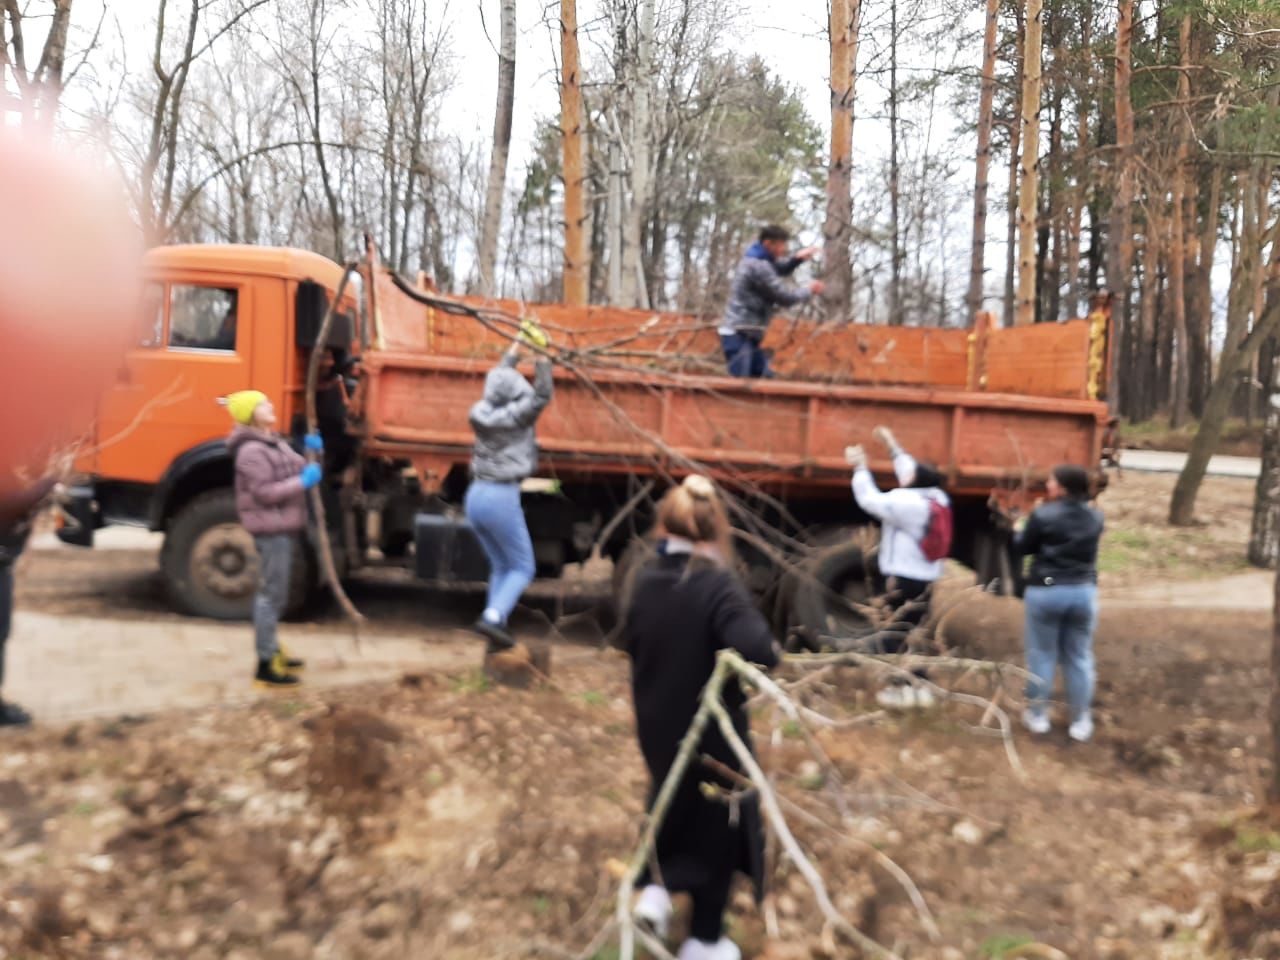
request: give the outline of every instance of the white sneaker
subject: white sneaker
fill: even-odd
[[[927,710],[935,706],[936,702],[936,698],[928,687],[922,686],[914,687],[915,705],[916,709]]]
[[[636,920],[646,925],[658,939],[662,940],[666,937],[673,909],[670,895],[664,887],[654,884],[649,884],[643,888],[634,908],[633,915]]]
[[[876,701],[881,707],[892,710],[905,710],[914,708],[917,701],[915,689],[908,685],[891,685],[882,689],[876,694]]]
[[[691,938],[685,941],[678,954],[677,960],[741,960],[741,951],[734,942],[725,937],[721,937],[717,942],[711,943]]]
[[[1067,735],[1074,741],[1085,744],[1091,740],[1094,732],[1094,727],[1090,712],[1086,712],[1070,724]]]
[[[1051,729],[1051,722],[1048,716],[1044,712],[1027,707],[1022,714],[1022,722],[1025,728],[1034,735],[1041,735],[1049,733]]]

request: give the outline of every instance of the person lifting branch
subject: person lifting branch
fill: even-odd
[[[535,424],[553,397],[552,361],[544,354],[537,356],[533,385],[516,369],[524,346],[529,345],[545,350],[549,341],[540,327],[532,320],[524,320],[519,335],[497,365],[487,373],[482,398],[470,410],[469,418],[475,437],[471,467],[472,481],[465,495],[464,509],[490,565],[486,606],[474,629],[486,639],[490,653],[514,647],[516,642],[508,630],[508,619],[536,573],[534,550],[521,503],[521,484],[536,470],[538,459]]]
[[[881,535],[878,562],[881,573],[888,579],[886,599],[892,619],[883,628],[882,650],[893,655],[907,650],[909,634],[923,622],[929,607],[933,584],[942,576],[944,561],[950,549],[953,523],[949,498],[944,490],[945,479],[935,465],[918,461],[903,449],[887,426],[876,426],[874,433],[889,450],[899,487],[881,492],[869,470],[865,451],[861,445],[847,448],[846,459],[854,469],[852,484],[855,501],[864,512],[880,521]],[[876,698],[882,706],[897,709],[932,707],[934,697],[928,687],[898,679],[880,691]]]

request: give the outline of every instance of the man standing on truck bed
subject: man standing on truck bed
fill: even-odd
[[[767,355],[761,346],[774,311],[780,306],[793,306],[823,292],[824,284],[816,279],[803,288],[784,283],[783,278],[790,276],[800,264],[812,258],[818,248],[805,248],[788,257],[789,232],[781,226],[769,225],[761,230],[758,241],[750,246],[737,266],[724,319],[719,331],[730,376],[756,378],[772,376]]]

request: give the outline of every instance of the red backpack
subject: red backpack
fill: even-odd
[[[921,551],[928,561],[933,562],[944,559],[949,555],[953,533],[953,518],[951,508],[932,498],[928,498],[929,514],[924,534],[920,542]]]

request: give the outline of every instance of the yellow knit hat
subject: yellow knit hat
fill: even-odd
[[[242,390],[231,394],[225,398],[225,404],[233,420],[242,425],[250,425],[256,408],[269,399],[263,392],[255,390]]]

